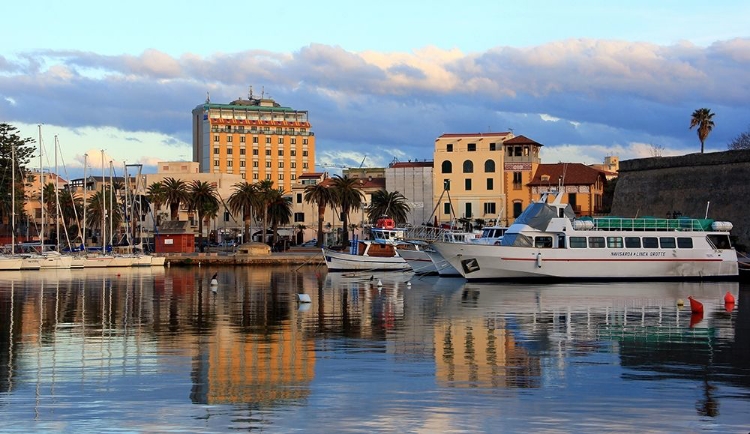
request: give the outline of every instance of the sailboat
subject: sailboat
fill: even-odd
[[[43,153],[43,145],[41,131],[41,125],[39,125],[39,138],[40,160],[40,186],[41,218],[40,251],[39,253],[41,257],[40,260],[41,269],[70,269],[72,262],[72,258],[70,257],[61,255],[58,251],[45,251],[44,237],[45,233],[45,214],[44,191],[45,184],[44,181],[44,172],[42,159]]]
[[[112,262],[113,258],[112,256],[108,256],[104,254],[90,253],[86,250],[86,212],[87,188],[87,178],[86,171],[88,164],[88,154],[84,154],[83,191],[83,216],[82,223],[83,229],[82,234],[85,255],[83,256],[84,268],[105,268]]]

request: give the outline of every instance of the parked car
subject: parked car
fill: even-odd
[[[311,239],[313,240],[310,240],[301,244],[300,246],[303,247],[315,247],[317,244],[317,240],[315,239]]]

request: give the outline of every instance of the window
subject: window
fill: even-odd
[[[303,155],[301,156],[306,157],[308,156],[308,152],[307,150],[303,150]]]
[[[296,174],[291,174],[291,180],[296,180],[297,178],[296,179]]]
[[[245,167],[245,163],[247,163],[243,160],[241,160],[240,163],[240,167]]]
[[[496,143],[490,143],[489,146],[489,150],[492,151],[496,151]]]
[[[219,160],[214,160],[214,166],[217,167],[219,166]]]
[[[303,140],[303,145],[307,145],[308,144],[308,140],[309,139],[305,138]]]
[[[495,214],[496,212],[496,203],[492,202],[487,202],[483,204],[483,210],[484,214]]]
[[[294,214],[294,222],[296,223],[303,222],[305,221],[304,214],[305,213],[299,212],[295,213]]]
[[[241,177],[242,179],[246,179],[246,175],[243,171],[243,173],[241,173]]]
[[[265,167],[267,168],[271,168],[271,162],[269,161],[265,163]]]
[[[290,161],[290,166],[292,169],[296,168],[296,162],[292,161],[291,163]]]
[[[284,151],[283,149],[279,149],[278,152],[278,156],[279,156],[283,157],[284,155]]]
[[[660,237],[660,244],[661,248],[666,249],[672,249],[676,248],[675,238],[673,237]]]
[[[493,190],[494,188],[494,179],[492,178],[487,178],[487,185],[486,189],[489,190]]]
[[[216,155],[218,155],[220,152],[219,148],[214,148],[214,152],[212,152]]]
[[[220,140],[220,136],[218,135],[214,135],[214,142],[219,142]]]
[[[520,216],[523,210],[523,206],[522,202],[514,202],[513,205],[513,217],[516,218]]]
[[[290,154],[292,157],[296,156],[296,150],[292,149],[290,152]]]
[[[271,156],[271,151],[270,149],[266,149],[265,151],[265,155],[267,156]]]
[[[271,144],[271,137],[266,137],[265,143],[267,144]]]
[[[285,180],[284,179],[284,174],[282,173],[278,175],[278,179],[281,181]]]
[[[484,169],[485,173],[494,173],[495,171],[495,164],[494,160],[486,160],[484,165]]]
[[[233,149],[231,148],[227,148],[227,154],[230,155],[233,153]]]
[[[520,146],[515,146],[514,149],[514,156],[522,156],[522,147]]]
[[[693,248],[693,245],[692,238],[677,237],[677,247],[680,248]]]
[[[644,237],[642,241],[643,241],[643,247],[646,248],[657,248],[659,247],[658,238],[654,237]]]
[[[281,161],[279,162],[278,163],[278,167],[280,168],[284,168],[284,163],[285,162]]]
[[[586,248],[587,246],[587,241],[585,237],[570,237],[569,240],[569,244],[570,248]]]
[[[233,163],[233,161],[232,160],[228,160],[227,163],[227,167],[232,167]]]
[[[451,206],[449,202],[445,202],[443,208],[443,214],[450,215],[451,213]],[[41,210],[40,212],[40,217],[41,215]]]
[[[623,246],[623,238],[621,237],[607,237],[607,247],[612,248],[622,248]]]
[[[465,160],[463,164],[463,173],[473,173],[473,162],[470,160]]]
[[[245,136],[241,136],[240,139],[240,143],[245,143],[246,139]]]
[[[306,163],[303,163],[303,169],[308,169],[308,163],[304,162]]]
[[[604,248],[605,246],[605,238],[603,237],[589,237],[588,242],[589,247],[592,248]]]
[[[253,167],[258,168],[256,167],[260,167],[258,165],[258,161],[253,161]]]
[[[450,180],[446,179],[443,182],[445,192],[446,191],[450,191]]]
[[[259,178],[258,174],[257,173],[253,173],[253,180],[258,180]]]
[[[472,213],[472,202],[471,204],[470,202],[465,204],[465,217],[467,218],[471,218],[473,214]]]
[[[535,247],[538,248],[552,248],[552,237],[550,236],[541,236],[535,238]]]
[[[282,134],[283,132],[282,127],[276,127],[276,134]]]
[[[290,140],[290,143],[293,145],[297,144],[296,143],[296,138],[292,137]]]
[[[441,165],[441,173],[452,173],[452,163],[449,161],[443,161]]]
[[[227,135],[227,142],[230,143],[233,141],[233,136],[229,135],[228,137]]]
[[[516,190],[521,190],[522,188],[523,179],[522,172],[513,172],[513,189]]]
[[[303,197],[302,193],[297,193],[296,196],[296,203],[300,204],[301,202],[302,204]]]
[[[476,144],[474,143],[469,143],[467,146],[467,151],[471,152],[475,152],[476,150]]]
[[[449,152],[453,152],[453,144],[447,144],[446,147],[446,151]]]
[[[470,191],[472,188],[472,184],[471,179],[465,179],[465,189],[466,191]]]
[[[242,155],[245,155],[245,148],[240,148],[239,152],[241,156]]]
[[[259,153],[258,149],[253,149],[253,155],[257,156]]]
[[[639,237],[625,237],[625,244],[626,248],[641,248],[641,241]]]
[[[258,143],[258,138],[257,136],[253,136],[253,143]]]

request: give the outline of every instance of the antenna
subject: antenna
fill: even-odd
[[[251,100],[253,99],[253,92],[252,85],[250,85],[249,87],[249,91],[248,95],[250,101]]]
[[[210,103],[210,95],[208,91],[206,93],[206,104]]]

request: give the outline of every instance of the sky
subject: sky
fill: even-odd
[[[733,138],[750,128],[750,2],[730,0],[710,4],[689,0],[608,2],[602,1],[401,1],[356,2],[335,0],[267,2],[229,0],[219,3],[184,0],[109,2],[71,1],[12,2],[3,6],[5,19],[0,33],[0,121],[17,127],[21,135],[43,143],[43,164],[70,178],[81,177],[85,160],[88,170],[99,174],[102,165],[143,164],[143,173],[155,173],[157,161],[192,160],[192,110],[210,97],[211,102],[224,103],[262,91],[283,106],[308,111],[316,142],[316,169],[334,172],[345,166],[386,167],[391,161],[432,160],[435,139],[444,133],[512,132],[542,143],[542,162],[601,163],[606,155],[617,155],[621,160],[701,152],[696,130],[689,130],[691,112],[704,106],[714,112],[715,127],[705,143],[706,152],[724,151]]]

